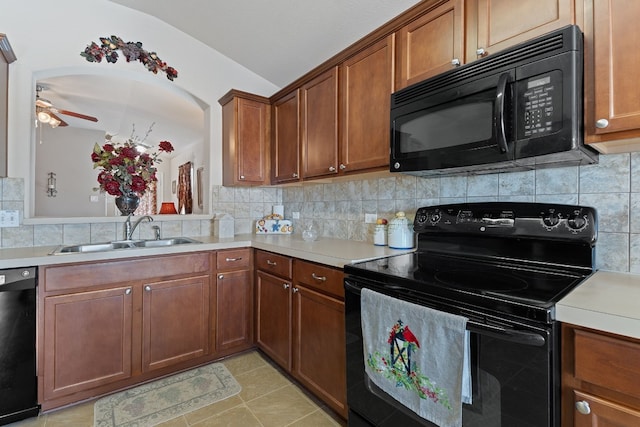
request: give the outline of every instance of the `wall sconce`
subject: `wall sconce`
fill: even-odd
[[[55,192],[57,194],[55,173],[51,172],[48,173],[47,186],[47,190],[46,190],[48,197],[56,197]]]

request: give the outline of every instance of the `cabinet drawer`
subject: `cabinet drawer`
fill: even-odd
[[[338,269],[333,268],[296,259],[294,267],[294,275],[296,284],[303,285],[344,299],[343,271]]]
[[[217,269],[220,271],[224,271],[244,269],[250,268],[251,262],[251,250],[248,248],[240,248],[242,249],[224,250],[217,252]]]
[[[638,385],[640,381],[640,343],[633,342],[580,330],[575,330],[575,377],[580,380],[621,392],[640,399],[640,389]]]
[[[292,275],[292,259],[285,256],[259,250],[256,251],[255,266],[257,270],[261,270],[286,279],[291,279]]]

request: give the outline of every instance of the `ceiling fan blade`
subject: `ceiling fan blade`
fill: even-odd
[[[68,126],[68,124],[58,116],[52,112],[50,111],[48,112],[51,117],[54,118],[60,122],[58,125],[59,126]]]
[[[66,110],[57,110],[58,113],[74,117],[91,121],[96,122],[98,122],[98,119],[94,117]]]
[[[39,98],[37,98],[36,101],[36,106],[44,108],[48,108],[52,107],[52,105],[49,101]]]

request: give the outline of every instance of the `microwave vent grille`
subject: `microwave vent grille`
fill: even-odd
[[[547,38],[539,39],[519,45],[513,48],[465,65],[435,77],[401,90],[393,94],[392,101],[392,106],[397,106],[414,99],[427,93],[435,93],[442,89],[449,89],[462,82],[466,83],[473,79],[482,77],[490,73],[498,72],[502,69],[511,68],[520,63],[529,61],[533,59],[546,57],[572,49],[575,43],[566,43],[567,33],[563,31]]]

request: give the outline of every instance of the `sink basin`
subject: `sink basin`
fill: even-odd
[[[197,240],[185,237],[176,237],[156,240],[128,240],[108,242],[94,243],[76,245],[60,246],[48,254],[55,255],[75,253],[90,253],[101,252],[125,249],[141,248],[165,247],[185,244],[202,243]]]
[[[134,243],[136,247],[158,247],[180,245],[184,244],[197,243],[202,243],[198,241],[190,238],[184,237],[177,237],[175,238],[171,238],[156,240],[145,240],[135,241]]]

